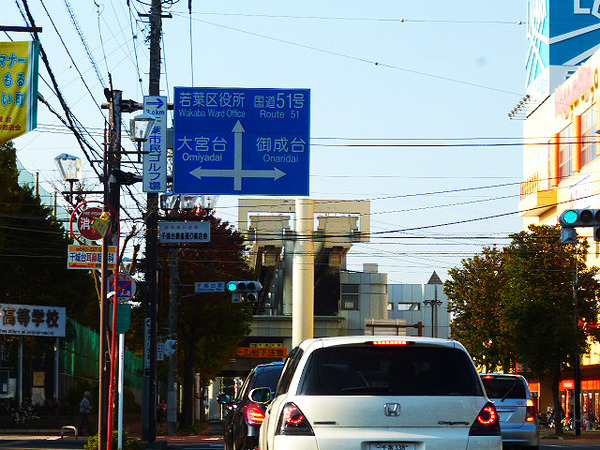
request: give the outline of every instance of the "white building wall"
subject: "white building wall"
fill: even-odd
[[[450,338],[450,315],[448,311],[448,298],[443,292],[443,285],[435,284],[394,284],[388,286],[388,318],[393,319],[405,320],[407,325],[412,325],[421,322],[424,324],[423,335],[431,337],[435,335],[441,338]],[[432,328],[432,304],[436,299],[440,303],[436,305],[437,319],[437,327]],[[417,335],[418,331],[416,328],[410,328],[406,330],[408,335]]]

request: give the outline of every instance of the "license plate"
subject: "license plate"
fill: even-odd
[[[371,443],[368,450],[415,450],[415,443],[398,443],[391,442],[387,443]]]

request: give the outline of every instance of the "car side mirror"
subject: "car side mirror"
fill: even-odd
[[[249,396],[250,400],[256,403],[266,403],[270,402],[272,398],[271,389],[267,387],[262,387],[260,388],[256,388],[250,391]]]
[[[230,395],[225,393],[221,394],[217,397],[217,402],[222,405],[231,403],[232,401],[232,399]]]

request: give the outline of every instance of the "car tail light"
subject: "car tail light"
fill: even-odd
[[[260,425],[264,422],[265,416],[263,411],[260,406],[255,403],[249,403],[245,410],[245,414],[246,420],[249,425]]]
[[[314,435],[313,429],[307,419],[299,408],[294,403],[290,402],[284,405],[279,421],[278,431],[277,434],[286,435],[306,435],[310,436]]]
[[[527,399],[526,408],[526,421],[529,422],[535,422],[536,418],[536,409],[534,403],[532,399]]]
[[[486,436],[495,435],[500,436],[500,425],[499,416],[493,403],[488,402],[479,413],[470,430],[469,435],[472,436]]]
[[[368,342],[372,345],[377,346],[401,346],[410,345],[414,343],[409,341],[403,340],[378,340],[374,341],[372,341]]]

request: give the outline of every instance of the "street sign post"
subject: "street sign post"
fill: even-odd
[[[130,275],[126,273],[120,272],[118,282],[118,302],[127,301],[131,299],[135,294],[136,290],[136,282],[134,278]],[[114,291],[114,275],[110,275],[108,283],[110,293]]]
[[[195,282],[195,293],[206,293],[221,292],[225,292],[225,282]]]
[[[174,151],[173,192],[182,194],[283,195],[297,196],[309,194],[310,91],[306,89],[265,89],[176,87],[174,98]]]
[[[143,160],[143,191],[149,193],[166,192],[167,188],[167,96],[144,96],[144,112],[152,115],[157,118],[148,141],[144,142],[144,150],[149,153],[144,153]]]
[[[206,221],[158,221],[158,242],[162,244],[197,243],[205,243],[210,242],[210,222]]]

